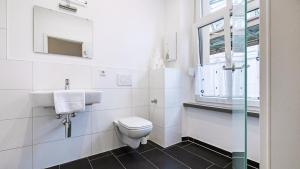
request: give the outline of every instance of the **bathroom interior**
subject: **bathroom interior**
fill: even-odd
[[[298,75],[300,71],[300,59],[298,51],[300,44],[300,1],[295,0],[116,0],[0,0],[0,169],[260,169],[300,169],[299,155],[300,137],[299,113],[300,103],[300,79]]]

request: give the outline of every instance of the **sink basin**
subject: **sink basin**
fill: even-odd
[[[33,102],[33,107],[54,107],[54,101],[53,92],[55,91],[36,91],[31,93]],[[101,103],[101,97],[103,92],[102,91],[90,90],[85,90],[85,99],[86,105],[91,105],[99,103]]]

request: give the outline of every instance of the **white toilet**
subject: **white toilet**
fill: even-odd
[[[149,121],[145,119],[138,117],[128,117],[130,118],[126,118],[114,121],[114,124],[117,135],[122,142],[123,143],[129,146],[134,149],[138,148],[139,147],[142,140],[146,140],[146,138],[150,133],[151,132],[153,127],[152,122]]]

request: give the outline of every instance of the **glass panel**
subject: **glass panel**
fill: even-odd
[[[226,6],[226,4],[225,0],[204,0],[200,1],[203,3],[201,3],[202,9],[201,7],[202,11],[202,16],[205,16],[218,10]]]
[[[200,90],[201,96],[210,97],[224,97],[227,95],[226,84],[227,79],[223,67],[226,61],[225,56],[224,29],[224,21],[223,19],[203,27],[199,29],[199,49],[201,66],[200,69]]]
[[[231,57],[232,63],[232,106],[233,112],[232,116],[233,136],[233,158],[232,169],[247,169],[247,106],[247,63],[247,54],[246,47],[247,49],[246,28],[247,21],[246,16],[247,16],[246,9],[246,0],[232,0],[233,7],[232,14],[231,22],[232,26],[232,53]]]

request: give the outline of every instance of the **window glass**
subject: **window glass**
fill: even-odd
[[[226,93],[226,83],[224,83],[226,80],[226,75],[224,71],[223,72],[223,67],[225,63],[225,54],[224,31],[223,33],[224,27],[224,20],[221,20],[206,26],[199,29],[199,49],[201,64],[202,65],[200,69],[201,77],[200,81],[201,89],[201,95],[208,97],[225,97]]]
[[[226,4],[225,0],[203,0],[201,4],[202,6],[202,16],[205,16],[218,10],[226,6]]]
[[[211,24],[201,28],[199,28],[199,53],[200,57],[199,80],[200,90],[198,93],[203,97],[220,97],[220,98],[228,96],[228,92],[232,92],[233,97],[239,97],[243,95],[244,89],[244,79],[242,79],[243,70],[237,70],[232,74],[232,78],[233,86],[234,91],[227,91],[227,87],[229,82],[227,71],[223,71],[223,66],[226,65],[225,52],[225,44],[224,23],[224,19],[212,23]],[[247,17],[248,21],[247,38],[247,47],[248,77],[248,94],[249,100],[259,100],[259,76],[260,72],[259,45],[259,9],[257,9],[252,11],[248,12]],[[237,67],[245,66],[243,61],[244,61],[243,54],[240,55],[236,52],[234,57],[232,57],[232,61],[235,65]]]

